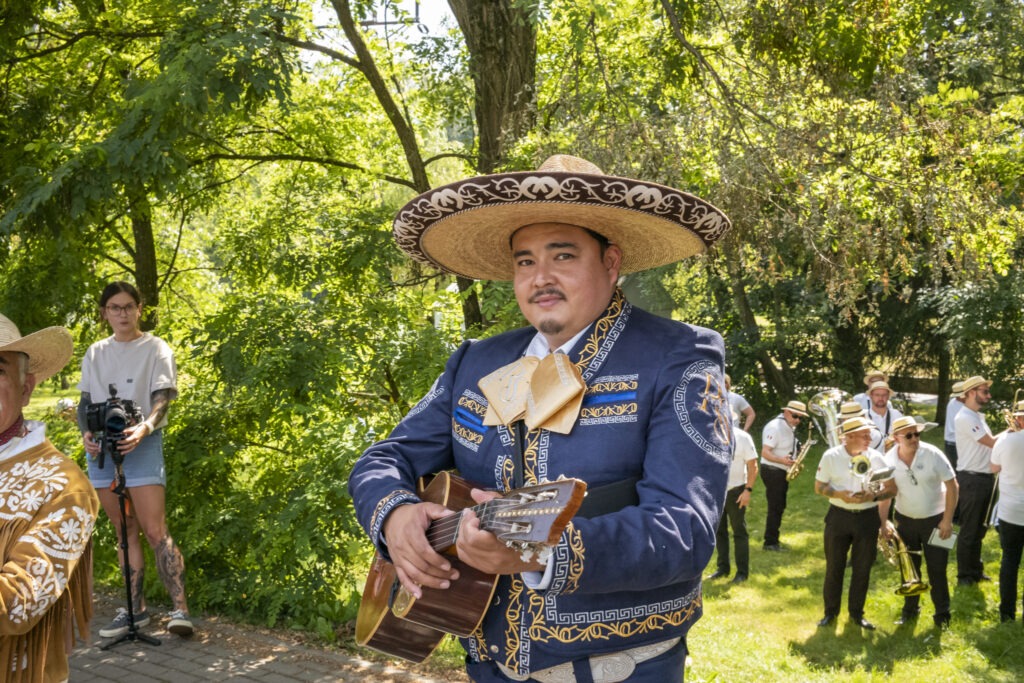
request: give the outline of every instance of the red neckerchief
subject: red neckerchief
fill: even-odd
[[[24,419],[22,415],[19,415],[18,419],[8,428],[1,433],[0,434],[0,446],[4,445],[15,437],[20,435],[24,426]]]

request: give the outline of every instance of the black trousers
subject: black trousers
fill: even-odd
[[[720,520],[716,535],[717,570],[725,574],[729,574],[731,569],[730,564],[729,527],[731,526],[734,540],[737,575],[749,575],[749,537],[745,519],[746,508],[741,508],[738,504],[738,497],[745,491],[745,485],[741,485],[727,491],[724,512]]]
[[[957,473],[960,489],[958,510],[959,514],[960,531],[956,551],[958,580],[978,582],[983,574],[983,563],[981,557],[983,539],[987,531],[986,518],[993,491],[995,475],[991,473],[978,473],[963,471]]]
[[[1018,574],[1024,549],[1024,527],[999,519],[998,529],[1002,551],[1002,556],[999,575],[1000,579],[1000,615],[1003,620],[1014,620],[1018,596]]]
[[[764,546],[779,544],[780,529],[783,515],[786,507],[789,483],[786,478],[787,471],[779,468],[764,465],[760,470],[760,475],[765,487],[765,491],[767,502],[767,508],[764,535]]]
[[[944,451],[955,473],[956,470],[958,456],[956,443],[954,442],[944,441],[945,446]]]
[[[950,597],[947,573],[949,550],[928,543],[928,539],[943,517],[941,514],[924,518],[911,518],[895,512],[895,525],[908,550],[912,551],[910,557],[917,572],[921,577],[922,554],[927,573],[927,579],[930,586],[930,595],[935,611],[934,617],[936,621],[948,621],[950,614]],[[920,595],[905,596],[902,612],[906,618],[918,614],[920,610]]]
[[[864,606],[869,586],[871,568],[877,554],[878,533],[881,525],[877,506],[858,511],[849,510],[830,504],[825,520],[824,541],[826,568],[823,593],[824,603],[824,615],[836,617],[840,611],[844,577],[848,556],[851,561],[852,570],[847,603],[849,617],[856,619],[864,617]]]

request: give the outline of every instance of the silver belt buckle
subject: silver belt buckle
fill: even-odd
[[[617,683],[627,680],[636,667],[636,661],[627,651],[590,657],[590,665],[593,679],[595,683]]]

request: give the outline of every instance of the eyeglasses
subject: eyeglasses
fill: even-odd
[[[920,433],[916,432],[910,432],[903,435],[905,440],[912,440],[921,438]]]
[[[906,471],[912,482],[915,486],[919,484],[915,476],[911,467],[906,467]]]
[[[134,302],[123,306],[112,304],[105,305],[105,310],[112,315],[128,315],[132,313],[136,310],[137,306]]]

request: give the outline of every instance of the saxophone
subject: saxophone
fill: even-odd
[[[910,556],[911,552],[919,555],[922,551],[909,551],[897,531],[893,529],[891,537],[885,537],[884,530],[879,533],[878,547],[888,562],[900,568],[901,584],[895,591],[896,595],[907,596],[919,595],[929,590],[930,586],[921,580],[920,576]]]
[[[808,435],[806,440],[800,449],[794,461],[787,472],[786,477],[786,481],[793,481],[802,472],[804,460],[810,449],[817,441],[811,438],[811,424],[808,424]]]

